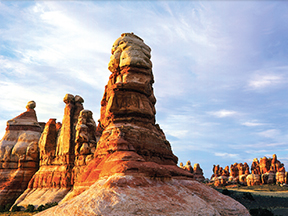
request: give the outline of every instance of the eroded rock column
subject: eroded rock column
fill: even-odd
[[[38,169],[39,158],[38,157],[38,141],[40,137],[42,129],[37,119],[36,113],[34,109],[37,104],[33,101],[29,101],[26,107],[27,111],[8,121],[6,131],[4,136],[0,142],[0,205],[4,205],[8,203],[13,203],[26,188],[31,178]]]

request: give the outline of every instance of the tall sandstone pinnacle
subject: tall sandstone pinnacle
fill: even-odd
[[[5,205],[9,203],[13,203],[19,195],[21,195],[27,187],[29,181],[38,168],[38,151],[37,144],[41,134],[42,129],[37,119],[36,113],[34,109],[37,104],[33,101],[29,101],[26,107],[27,111],[12,119],[7,122],[7,127],[4,136],[0,141],[0,205]]]
[[[63,199],[59,205],[38,214],[41,215],[171,215],[249,215],[245,207],[231,198],[223,195],[205,185],[193,180],[193,175],[177,166],[177,157],[173,154],[171,147],[159,125],[155,124],[155,99],[152,86],[153,82],[152,65],[150,59],[150,48],[144,43],[142,39],[132,33],[125,33],[113,43],[112,54],[108,68],[112,73],[106,86],[103,98],[101,102],[101,110],[100,125],[97,129],[103,133],[98,142],[94,157],[82,170],[75,180],[73,190]]]

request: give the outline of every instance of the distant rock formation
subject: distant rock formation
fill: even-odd
[[[215,186],[224,186],[228,184],[239,184],[251,186],[256,185],[265,184],[284,183],[288,184],[287,172],[285,172],[284,164],[277,160],[276,154],[274,154],[273,157],[268,159],[267,157],[260,158],[260,162],[256,157],[251,164],[251,175],[250,173],[248,164],[245,162],[244,164],[238,163],[231,164],[230,168],[230,172],[225,168],[226,171],[224,173],[218,170],[223,170],[223,168],[218,165],[213,167],[213,173],[211,177],[210,182],[214,183]],[[226,177],[228,172],[229,178]],[[225,179],[225,181],[222,180]]]
[[[0,205],[5,205],[9,203],[13,203],[26,189],[29,181],[34,174],[38,169],[38,164],[39,160],[38,155],[38,141],[41,135],[42,130],[37,118],[35,110],[36,104],[34,101],[29,101],[26,107],[27,111],[12,119],[7,122],[6,132],[0,142]]]
[[[187,161],[185,166],[184,167],[182,162],[180,162],[179,167],[183,169],[189,171],[187,172],[193,173],[194,179],[198,181],[202,182],[206,179],[205,178],[203,174],[203,171],[200,166],[199,163],[195,163],[193,168],[191,165],[191,162],[189,161]]]
[[[173,154],[171,147],[159,125],[155,124],[155,99],[152,86],[153,82],[152,65],[150,58],[150,48],[144,43],[142,39],[132,33],[124,33],[117,39],[113,45],[109,68],[112,73],[107,84],[101,104],[101,116],[97,131],[103,131],[92,160],[83,168],[74,181],[73,190],[63,199],[59,205],[38,214],[41,215],[133,215],[137,214],[146,215],[201,215],[249,215],[248,211],[242,205],[231,198],[223,195],[205,185],[195,181],[192,173],[177,167],[177,157]],[[92,151],[93,145],[90,145],[90,139],[87,133],[89,127],[84,120],[78,120],[76,128],[79,128],[78,135],[83,131],[78,140],[76,134],[76,152],[80,154],[83,147],[82,155]],[[201,173],[200,167],[196,166],[194,172]],[[82,127],[78,125],[87,125]]]

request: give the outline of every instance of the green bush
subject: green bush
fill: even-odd
[[[35,210],[38,211],[40,211],[38,212],[45,210],[54,206],[58,205],[58,203],[56,202],[50,202],[52,203],[47,203],[44,205],[37,206],[39,207]]]
[[[34,205],[30,204],[29,204],[25,210],[24,212],[34,212],[35,209]]]
[[[52,202],[50,203],[46,203],[44,207],[44,209],[47,209],[57,205],[59,204],[56,202]]]
[[[16,205],[14,205],[11,210],[13,212],[15,212],[20,211],[20,207]],[[10,208],[9,207],[9,209],[10,209]],[[8,209],[8,211],[9,211],[9,210]]]
[[[44,205],[42,205],[38,206],[39,207],[35,210],[38,211],[43,211],[45,209]]]

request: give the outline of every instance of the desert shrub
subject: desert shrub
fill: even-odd
[[[52,202],[50,203],[46,203],[44,207],[44,209],[47,209],[57,205],[59,204],[56,202]]]
[[[30,204],[29,204],[25,210],[24,212],[34,212],[35,209],[34,205]]]
[[[247,192],[249,193],[243,193],[242,197],[243,199],[247,199],[253,201],[255,200],[251,193]]]
[[[13,212],[15,212],[20,211],[20,207],[16,205],[14,205],[11,210]],[[9,209],[10,209],[10,208],[9,207]]]
[[[45,210],[54,206],[58,205],[58,203],[56,202],[50,202],[52,203],[47,203],[44,205],[37,206],[39,207],[35,210],[38,211],[40,211],[38,212]]]
[[[222,194],[226,195],[230,195],[230,191],[226,189],[223,189],[222,192]]]
[[[265,209],[257,208],[259,209],[250,209],[249,211],[251,215],[252,216],[274,216],[273,212],[269,211],[271,210]]]
[[[4,212],[8,212],[10,209],[12,205],[11,202],[10,204],[6,204],[4,210]]]
[[[39,207],[35,210],[38,211],[43,211],[45,209],[44,205],[42,205],[38,206]]]

